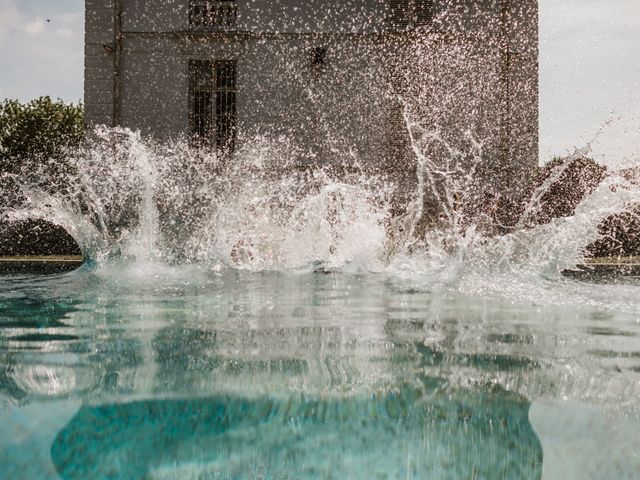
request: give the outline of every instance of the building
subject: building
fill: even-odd
[[[213,148],[230,151],[251,143],[256,138],[292,138],[299,145],[300,163],[342,161],[346,153],[375,168],[411,171],[405,160],[410,153],[404,115],[407,100],[427,124],[452,125],[462,119],[481,134],[491,137],[487,147],[504,182],[526,178],[538,161],[538,67],[537,0],[271,0],[86,0],[85,103],[87,124],[123,125],[161,139],[185,135],[200,139]]]

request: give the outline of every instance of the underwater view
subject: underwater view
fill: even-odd
[[[45,98],[25,106],[6,100],[0,107],[0,479],[504,479],[638,479],[640,473],[640,169],[634,156],[601,156],[598,139],[637,129],[633,119],[602,119],[596,134],[564,154],[542,160],[538,112],[538,1],[421,1],[283,2],[163,1],[152,16],[139,1],[85,2],[85,102],[74,114]]]

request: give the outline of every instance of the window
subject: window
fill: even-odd
[[[192,28],[204,28],[227,29],[234,28],[237,24],[237,2],[234,0],[190,0],[189,13],[189,23]]]
[[[389,8],[387,20],[390,27],[398,29],[406,29],[409,25],[409,14],[410,4],[409,0],[389,0]]]
[[[203,143],[215,145],[217,149],[231,150],[235,149],[236,129],[237,63],[232,60],[222,60],[212,61],[192,60],[189,65],[190,87],[190,121],[192,134]]]
[[[433,14],[434,0],[413,0],[413,5],[414,9],[413,14],[414,27],[431,27],[433,19]]]
[[[434,0],[388,0],[387,21],[389,29],[394,30],[407,30],[413,28],[422,28],[431,26],[433,18],[433,10]]]
[[[189,74],[190,78],[191,128],[195,137],[201,140],[210,139],[212,134],[212,115],[211,117],[213,92],[212,83],[212,69],[211,62],[205,61],[191,61]]]

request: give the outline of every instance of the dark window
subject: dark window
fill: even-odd
[[[402,31],[414,28],[430,27],[432,25],[434,0],[388,0],[387,21],[389,29],[398,31]]]
[[[433,10],[434,0],[413,0],[413,4],[414,9],[413,13],[414,27],[428,27],[432,25],[433,17]]]
[[[230,29],[234,28],[237,24],[237,4],[235,0],[191,0],[189,8],[189,23],[192,28],[207,28]]]
[[[389,0],[388,23],[391,28],[400,29],[405,29],[409,27],[410,11],[410,0]]]
[[[327,52],[327,48],[323,47],[315,47],[312,51],[313,64],[319,66],[321,66],[325,64]]]
[[[226,60],[208,61],[194,60],[189,63],[190,87],[190,121],[192,133],[201,142],[214,145],[220,149],[233,150],[235,146],[236,128],[237,65],[235,61]]]

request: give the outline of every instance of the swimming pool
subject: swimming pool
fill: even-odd
[[[65,275],[0,278],[0,478],[159,478],[225,479],[230,478],[469,478],[506,479],[637,478],[640,468],[640,319],[635,304],[627,302],[640,290],[637,284],[609,285],[554,279],[549,289],[563,288],[566,302],[469,293],[404,276],[358,272],[302,273],[222,271],[183,266],[153,274],[132,269],[94,270],[87,268]]]
[[[291,171],[292,156],[280,145],[257,146],[225,164],[211,152],[195,150],[184,142],[158,144],[126,129],[97,129],[97,142],[68,160],[75,165],[61,190],[51,193],[50,177],[37,183],[15,176],[26,202],[5,214],[9,221],[39,220],[54,223],[71,235],[85,255],[85,266],[65,275],[0,277],[0,478],[125,479],[570,479],[637,478],[640,471],[640,284],[634,278],[586,282],[561,274],[584,260],[584,248],[598,238],[601,221],[640,201],[639,185],[612,172],[590,195],[578,198],[572,215],[535,222],[552,180],[541,184],[511,227],[471,222],[458,200],[475,206],[474,176],[453,174],[433,181],[428,156],[416,153],[416,180],[399,184],[356,167],[342,172],[328,166]],[[427,192],[446,194],[439,216],[428,209]],[[573,156],[554,167],[552,179],[567,171]],[[445,164],[458,165],[462,158],[442,158]],[[491,158],[477,157],[478,164],[491,165]]]

